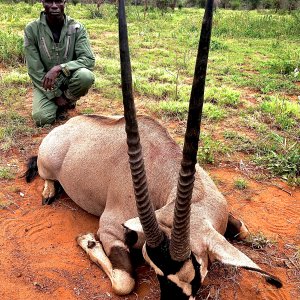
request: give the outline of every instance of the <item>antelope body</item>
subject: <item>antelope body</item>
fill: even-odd
[[[124,119],[95,116],[76,116],[64,124],[52,130],[43,140],[39,149],[37,162],[39,175],[45,180],[45,187],[43,193],[43,202],[48,203],[55,195],[54,181],[58,181],[66,192],[75,203],[88,212],[100,217],[99,228],[96,239],[93,234],[86,234],[79,237],[78,242],[91,258],[95,262],[99,264],[111,279],[114,292],[122,295],[130,293],[134,287],[133,271],[131,265],[129,252],[131,247],[142,248],[145,240],[138,217],[128,159]],[[226,201],[211,179],[201,167],[197,164],[191,205],[190,236],[190,242],[191,250],[199,266],[198,287],[206,275],[209,261],[217,259],[228,264],[244,267],[260,271],[258,266],[223,238],[228,224],[228,209]],[[148,183],[149,195],[156,213],[157,219],[160,227],[169,239],[173,221],[174,202],[176,195],[179,168],[182,155],[182,151],[165,129],[157,121],[145,116],[139,116],[138,121],[146,171],[148,175]],[[186,297],[192,297],[192,287],[190,277],[195,279],[195,272],[193,266],[187,265],[183,270],[184,275],[174,274],[175,278],[171,277],[172,281],[183,290]],[[243,237],[248,234],[245,226],[239,222],[235,223],[230,215],[229,222],[237,230],[231,234],[239,233]],[[155,268],[157,273],[163,273],[148,257],[144,250],[145,259]]]

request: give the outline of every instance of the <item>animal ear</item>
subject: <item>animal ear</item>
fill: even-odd
[[[125,244],[129,247],[140,248],[144,245],[145,241],[145,237],[141,223],[139,217],[138,217],[127,220],[123,225],[125,229]]]
[[[265,271],[264,271],[257,265],[248,257],[232,245],[220,234],[217,231],[213,230],[209,238],[208,245],[208,249],[209,257],[211,261],[217,260],[225,264],[229,265],[243,268],[248,270],[257,272],[261,274],[265,277],[266,281],[271,284],[278,288],[282,288],[282,283],[280,279]]]

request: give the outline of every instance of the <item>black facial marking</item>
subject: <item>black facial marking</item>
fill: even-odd
[[[166,236],[165,238],[161,244],[156,248],[150,248],[146,243],[146,250],[149,257],[152,261],[164,274],[166,276],[170,274],[175,274],[180,270],[184,263],[185,262],[180,262],[172,260],[169,250],[169,241]]]
[[[157,275],[160,285],[161,295],[160,300],[168,300],[172,299],[181,300],[185,300],[189,299],[189,296],[184,293],[183,292],[181,288],[176,285],[176,284],[165,277],[163,276]]]
[[[87,247],[90,249],[94,248],[96,246],[96,242],[94,241],[88,241],[88,243]]]
[[[125,244],[129,247],[133,247],[136,243],[138,240],[138,234],[136,232],[125,227],[124,238],[125,236]]]
[[[195,276],[193,280],[191,281],[192,289],[192,295],[195,296],[201,286],[201,277],[200,268],[201,266],[196,259],[196,258],[193,253],[191,253],[191,257],[193,265],[195,272]]]
[[[161,294],[161,300],[167,300],[171,299],[182,300],[189,299],[190,295],[186,295],[181,288],[167,278],[167,276],[171,274],[175,274],[182,268],[186,261],[181,262],[175,261],[171,258],[169,251],[169,241],[166,237],[162,243],[159,247],[155,248],[150,248],[146,243],[146,250],[149,257],[152,261],[164,274],[164,276],[157,275],[160,284]],[[195,275],[193,279],[190,283],[192,288],[192,296],[195,296],[201,286],[201,282],[200,265],[197,261],[193,253],[191,253],[191,257],[188,259],[191,259],[195,271]]]
[[[115,246],[111,248],[111,250],[109,256],[108,256],[114,270],[115,269],[123,270],[132,275],[133,273],[132,265],[130,259],[130,255],[128,251],[125,248],[121,247]]]

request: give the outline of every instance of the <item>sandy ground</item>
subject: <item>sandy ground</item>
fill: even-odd
[[[96,232],[98,227],[98,219],[77,207],[66,195],[49,206],[41,206],[41,193],[44,182],[39,178],[30,184],[26,184],[23,178],[19,178],[25,170],[26,158],[37,151],[38,144],[28,140],[29,150],[16,149],[4,154],[6,161],[17,164],[18,170],[16,180],[0,180],[0,197],[11,202],[0,211],[0,299],[6,300],[23,299],[151,299],[159,299],[159,287],[154,272],[142,262],[137,268],[137,284],[133,293],[125,297],[118,297],[112,293],[109,279],[100,268],[90,261],[75,241],[77,235],[84,232]],[[222,168],[210,168],[209,172],[228,200],[231,211],[245,222],[251,232],[256,234],[261,233],[271,241],[264,249],[255,249],[251,246],[236,242],[235,246],[245,253],[266,270],[281,278],[283,282],[283,288],[279,290],[267,284],[261,276],[244,270],[237,270],[214,263],[196,299],[300,299],[300,268],[299,259],[296,255],[300,242],[299,218],[300,214],[300,189],[293,189],[281,181],[276,181],[261,183],[249,179],[247,189],[240,191],[233,187],[234,179],[241,176],[242,170],[227,166]],[[38,142],[44,136],[45,131],[33,139]]]

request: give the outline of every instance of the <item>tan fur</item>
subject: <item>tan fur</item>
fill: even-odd
[[[79,116],[69,120],[67,123],[56,128],[46,136],[40,147],[38,155],[38,168],[40,176],[46,180],[58,180],[70,198],[86,211],[100,217],[98,234],[101,244],[97,241],[97,246],[94,250],[87,247],[88,241],[94,242],[93,236],[84,236],[78,239],[79,244],[88,254],[92,260],[100,264],[111,280],[115,292],[121,294],[129,293],[133,289],[134,283],[129,274],[124,275],[124,271],[114,269],[108,258],[114,245],[128,250],[125,244],[123,224],[130,229],[138,231],[138,241],[135,246],[141,248],[144,242],[142,230],[138,220],[131,176],[128,159],[124,119],[109,118],[98,116]],[[226,229],[228,218],[227,202],[208,175],[200,166],[196,164],[196,170],[191,209],[190,232],[191,249],[200,265],[202,282],[206,274],[209,260],[218,259],[226,263],[241,266],[245,264],[255,268],[259,268],[253,262],[244,255],[240,255],[241,261],[231,256],[237,256],[238,251],[225,240],[220,240]],[[138,122],[148,183],[149,196],[156,211],[157,218],[162,230],[169,236],[173,221],[174,203],[182,153],[180,148],[159,123],[149,117],[139,116]],[[184,272],[170,277],[172,281],[177,282],[190,294],[190,289],[183,278],[188,278],[186,268]],[[158,274],[162,272],[154,265]],[[124,283],[128,287],[123,290]]]

